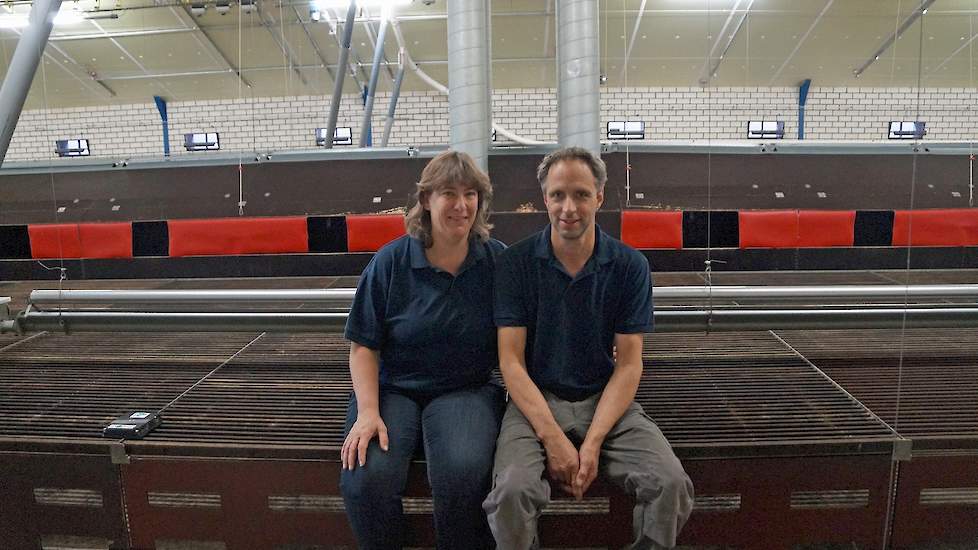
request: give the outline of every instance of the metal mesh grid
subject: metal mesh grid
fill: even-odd
[[[637,398],[675,446],[683,447],[813,443],[830,444],[891,441],[894,434],[869,411],[892,423],[895,419],[900,331],[858,331],[778,331],[786,344],[769,332],[652,334],[645,337],[646,373]],[[160,408],[251,342],[258,334],[167,333],[46,334],[2,350],[15,336],[0,337],[0,436],[99,439],[102,427],[128,410]],[[164,423],[146,439],[147,445],[192,445],[338,448],[351,386],[347,366],[348,344],[337,334],[265,334],[164,412]],[[899,433],[913,437],[978,436],[978,343],[969,330],[910,330],[905,341]],[[76,281],[72,288],[314,288],[346,286],[356,278],[320,278],[165,281]],[[714,284],[761,284],[894,283],[872,272],[844,273],[737,274],[714,277]],[[936,273],[930,280],[917,273],[915,283],[974,282],[975,273]],[[700,284],[701,276],[693,274],[656,274],[656,284]],[[55,284],[34,282],[4,284],[4,290],[22,287],[21,301],[29,290]],[[842,385],[855,399],[831,382]]]

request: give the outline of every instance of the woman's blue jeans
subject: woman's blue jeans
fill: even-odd
[[[428,478],[433,500],[437,549],[468,549],[491,548],[492,537],[481,505],[489,490],[494,451],[503,409],[503,389],[494,383],[481,386],[454,391],[428,400],[418,399],[392,391],[381,390],[380,401],[381,416],[388,429],[390,449],[384,453],[375,437],[368,446],[365,466],[341,472],[340,486],[348,517],[360,548],[364,550],[397,549],[403,546],[404,520],[402,502],[409,466],[421,441],[428,466]],[[349,432],[357,416],[356,399],[351,397],[345,432]]]

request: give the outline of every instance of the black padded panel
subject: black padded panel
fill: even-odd
[[[894,215],[893,210],[875,211],[860,210],[856,212],[854,227],[854,246],[891,246],[892,242]]]
[[[32,257],[28,230],[28,226],[24,225],[4,225],[0,227],[0,258],[11,259],[23,259]]]
[[[149,221],[147,222],[132,222],[132,228],[133,240],[132,244],[133,250],[133,256],[137,257],[150,256],[169,256],[168,226],[166,221]]]
[[[312,216],[307,218],[307,224],[309,252],[324,252],[329,253],[344,252],[348,251],[346,216]]]
[[[708,216],[707,211],[683,211],[683,248],[735,248],[739,247],[739,224],[738,211],[711,211]]]

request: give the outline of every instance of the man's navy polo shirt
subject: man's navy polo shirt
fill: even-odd
[[[497,366],[497,338],[492,316],[493,268],[495,255],[506,247],[495,239],[485,243],[474,239],[470,240],[468,254],[456,276],[432,266],[426,258],[422,242],[409,236],[404,236],[382,247],[370,262],[361,276],[347,322],[345,336],[349,340],[380,352],[380,387],[430,396],[489,381],[491,370]]]
[[[578,401],[603,391],[615,367],[612,352],[615,334],[652,332],[652,286],[648,262],[642,254],[596,228],[595,248],[590,259],[575,277],[571,278],[555,256],[548,225],[543,231],[508,248],[497,258],[494,318],[497,326],[527,327],[526,365],[530,376],[540,389],[546,389],[565,400]]]

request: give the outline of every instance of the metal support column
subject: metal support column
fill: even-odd
[[[339,59],[334,82],[334,89],[330,104],[330,110],[324,143],[326,149],[332,148],[342,94],[344,79],[347,67],[356,12],[356,0],[351,0],[348,9],[344,26]]]
[[[365,147],[369,145],[371,130],[371,120],[374,100],[376,93],[376,88],[378,83],[381,64],[384,52],[384,44],[389,17],[388,12],[389,8],[385,8],[384,14],[381,19],[378,34],[377,41],[374,53],[370,79],[366,98],[359,142],[359,147]]]
[[[452,149],[470,154],[482,171],[488,171],[488,152],[491,128],[490,117],[490,46],[489,19],[491,12],[489,0],[461,0],[448,3],[448,50],[450,143]]]
[[[599,56],[598,7],[597,0],[567,0],[556,2],[557,26],[558,137],[560,147],[577,146],[586,148],[595,154],[600,155]]]
[[[405,71],[405,52],[402,48],[399,52],[399,67],[395,78],[383,134],[381,145],[383,147],[387,146],[394,121],[394,117],[402,83]]]
[[[53,26],[53,20],[61,5],[61,0],[35,0],[29,15],[29,25],[21,35],[0,89],[0,120],[3,124],[0,128],[0,165],[2,165],[38,65]]]

